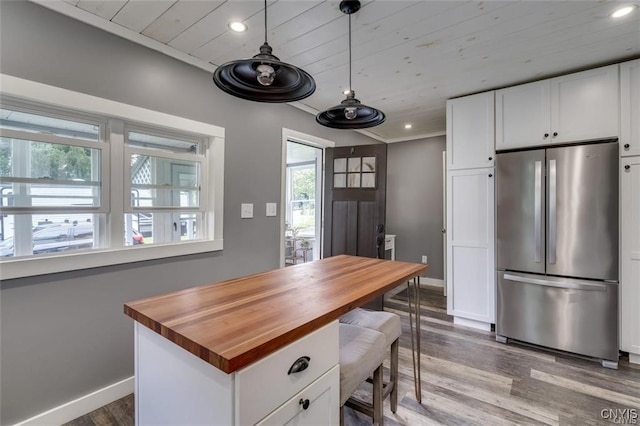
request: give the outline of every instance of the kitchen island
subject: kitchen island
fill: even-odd
[[[303,424],[337,424],[339,420],[338,331],[337,320],[343,314],[424,273],[427,265],[341,255],[313,262],[170,293],[125,304],[124,312],[135,320],[136,424],[229,424],[282,424],[296,417]]]

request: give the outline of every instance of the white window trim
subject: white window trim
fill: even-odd
[[[206,196],[209,204],[207,218],[207,240],[181,241],[184,242],[96,249],[90,251],[40,257],[38,256],[1,261],[0,278],[4,280],[192,254],[223,250],[224,144],[225,128],[23,79],[0,73],[0,95],[163,128],[170,131],[182,131],[209,136],[207,157],[209,162],[209,192]],[[121,238],[119,228],[113,228],[118,223],[123,224],[119,215],[109,214],[109,220],[113,221],[111,229],[119,229],[114,242]],[[121,198],[119,191],[111,191],[111,207],[113,211],[115,198]],[[113,174],[113,166],[121,168],[124,166],[111,164]]]

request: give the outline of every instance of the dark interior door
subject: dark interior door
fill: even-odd
[[[387,148],[386,144],[326,148],[323,258],[341,254],[384,258],[385,217],[386,207],[386,194]],[[370,308],[382,309],[382,296],[373,303],[366,306]]]

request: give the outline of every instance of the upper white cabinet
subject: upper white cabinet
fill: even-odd
[[[619,137],[619,106],[618,65],[613,65],[504,89],[496,91],[496,149],[500,150],[542,145]]]
[[[550,82],[545,80],[499,90],[496,91],[496,150],[511,149],[548,143],[550,139],[551,118],[550,113]]]
[[[620,151],[622,156],[633,156],[640,155],[640,59],[620,64],[620,85],[621,115],[620,122],[621,126],[620,133]]]
[[[495,136],[494,117],[494,92],[492,91],[446,101],[447,103],[447,133],[446,137],[447,165],[448,170],[493,167],[495,154],[494,141]]]
[[[621,163],[622,168],[621,175],[621,274],[620,287],[621,331],[620,348],[624,351],[629,352],[630,362],[640,363],[640,305],[640,160],[640,156],[622,158]]]

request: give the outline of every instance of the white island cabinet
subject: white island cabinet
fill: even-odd
[[[258,361],[234,373],[228,374],[223,372],[140,324],[135,323],[136,372],[136,425],[149,425],[203,424],[210,425],[255,425],[264,419],[264,424],[284,424],[295,417],[298,425],[339,425],[339,412],[338,323],[335,321]],[[292,366],[300,357],[309,357],[308,366],[305,370],[295,373],[287,373]],[[283,422],[274,420],[286,418]]]
[[[339,317],[354,308],[360,306],[426,272],[428,265],[344,255],[319,260],[130,302],[124,304],[124,313],[134,319],[135,373],[135,413],[137,425],[212,425],[239,426],[262,425],[311,425],[334,426],[340,424]]]

